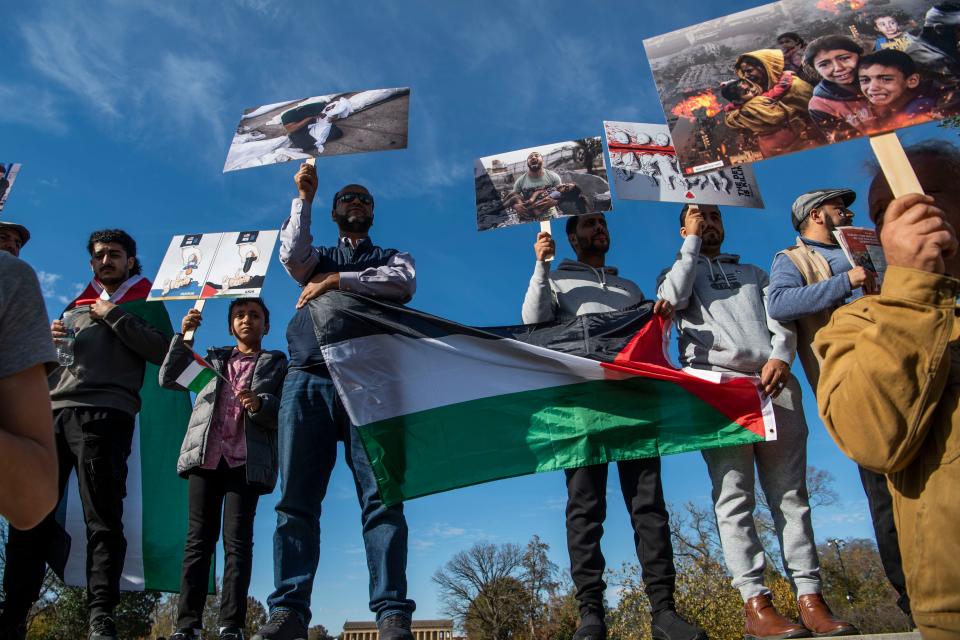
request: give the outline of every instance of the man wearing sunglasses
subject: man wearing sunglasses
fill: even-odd
[[[280,261],[288,272],[303,288],[287,330],[290,365],[283,387],[279,415],[278,444],[282,490],[277,506],[277,527],[274,537],[275,592],[268,598],[270,618],[252,640],[291,640],[306,638],[311,615],[310,604],[313,584],[319,560],[321,504],[336,460],[337,440],[344,440],[347,461],[356,482],[362,513],[362,527],[370,579],[370,609],[375,613],[381,640],[414,640],[409,628],[415,603],[406,597],[406,565],[408,532],[402,505],[387,508],[382,504],[372,470],[356,431],[336,394],[317,341],[307,303],[334,288],[403,303],[412,299],[416,284],[414,259],[407,253],[374,245],[368,235],[374,219],[374,198],[365,187],[353,184],[341,188],[333,197],[331,217],[338,229],[339,241],[333,246],[312,246],[311,207],[317,187],[316,167],[303,163],[295,178],[299,196],[293,200],[291,214],[281,227]]]

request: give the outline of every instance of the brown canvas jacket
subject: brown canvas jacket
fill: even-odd
[[[857,300],[835,311],[829,323],[816,335],[814,347],[823,364],[817,392],[819,412],[830,434],[844,453],[861,465],[887,475],[894,503],[894,513],[913,614],[925,638],[960,637],[960,326],[956,297],[960,291],[960,279],[893,266],[889,267],[880,294]]]

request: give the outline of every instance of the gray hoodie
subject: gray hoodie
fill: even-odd
[[[753,265],[739,263],[739,256],[722,254],[713,259],[699,255],[701,240],[698,236],[687,236],[673,266],[661,273],[658,282],[658,296],[674,305],[681,363],[692,368],[757,375],[767,361],[774,358],[791,364],[795,350],[796,338],[791,328],[771,319],[766,312],[768,276],[764,270]]]
[[[522,322],[530,324],[570,318],[589,313],[619,311],[644,300],[644,294],[634,282],[620,277],[616,268],[608,266],[598,269],[577,261],[565,260],[560,263],[555,271],[550,272],[550,262],[537,261],[522,307]]]

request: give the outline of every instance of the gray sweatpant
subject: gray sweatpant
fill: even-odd
[[[739,590],[744,601],[770,591],[763,584],[765,558],[753,515],[755,507],[755,468],[763,491],[771,508],[785,569],[798,596],[821,592],[821,585],[818,555],[816,550],[806,483],[806,446],[808,433],[801,401],[801,390],[795,377],[791,375],[782,393],[773,400],[777,429],[777,441],[705,450],[701,452],[707,464],[713,487],[712,492],[723,552],[728,569],[733,577],[732,585]]]

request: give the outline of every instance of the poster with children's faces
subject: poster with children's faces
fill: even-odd
[[[231,232],[222,234],[220,245],[203,287],[201,298],[259,296],[279,233],[276,229],[265,231],[251,231]]]
[[[609,182],[604,162],[601,138],[598,136],[505,152],[476,160],[474,169],[477,213],[477,226],[480,231],[574,215],[602,212],[611,210],[611,196]]]
[[[644,40],[644,44],[683,173],[696,174],[888,131],[960,114],[960,6],[936,0],[783,0]]]
[[[606,121],[604,125],[611,168],[617,197],[624,199],[764,208],[758,184],[750,165],[742,165],[699,174],[684,175],[679,165],[667,125],[658,124]]]
[[[200,298],[207,275],[212,265],[223,234],[219,233],[175,235],[167,250],[153,283],[148,299],[153,300],[176,300]]]

